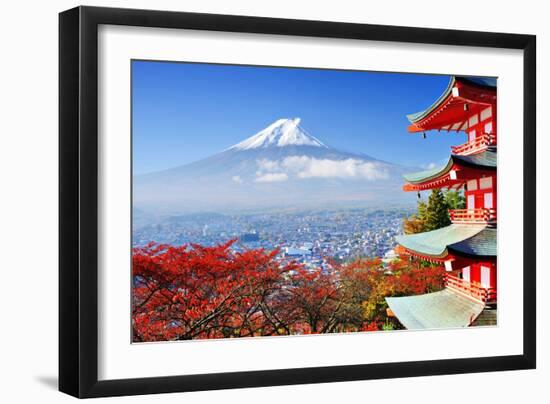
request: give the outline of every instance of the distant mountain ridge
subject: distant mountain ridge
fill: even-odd
[[[133,190],[134,206],[147,212],[182,213],[206,211],[230,211],[295,207],[338,206],[345,204],[367,204],[403,201],[402,184],[402,174],[409,170],[402,166],[379,160],[365,154],[344,152],[328,146],[302,128],[300,118],[278,120],[252,136],[219,153],[201,160],[163,171],[134,177]]]

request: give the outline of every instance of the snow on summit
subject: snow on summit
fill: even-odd
[[[230,149],[239,150],[246,150],[260,148],[266,148],[272,146],[280,147],[289,146],[314,146],[328,148],[322,142],[305,131],[300,125],[300,118],[292,119],[279,119],[267,127],[251,137],[231,147]]]

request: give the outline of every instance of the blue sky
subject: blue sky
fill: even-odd
[[[463,134],[430,132],[425,140],[420,134],[408,134],[406,115],[426,108],[443,92],[449,80],[448,76],[342,71],[310,69],[275,68],[163,62],[134,61],[132,65],[133,73],[133,156],[134,174],[156,171],[192,162],[219,152],[253,135],[279,118],[300,117],[302,127],[326,144],[347,151],[361,152],[376,158],[412,167],[424,167],[431,163],[440,164],[449,156],[450,146],[463,143],[466,139]]]

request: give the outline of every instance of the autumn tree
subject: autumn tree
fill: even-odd
[[[298,333],[330,333],[335,331],[341,324],[342,319],[340,315],[345,301],[345,295],[337,279],[337,275],[335,271],[310,270],[305,268],[298,268],[290,274],[288,286],[281,291],[287,307],[286,311],[280,311],[284,318],[286,313],[293,312],[292,319]]]
[[[424,201],[420,200],[417,203],[417,213],[414,214],[403,220],[403,229],[405,234],[411,234],[420,233],[425,231],[425,225],[427,205]]]
[[[176,340],[198,338],[211,338],[278,334],[285,327],[276,316],[272,316],[268,307],[270,294],[275,290],[279,290],[284,279],[282,275],[297,268],[295,264],[281,265],[274,260],[277,251],[267,252],[261,249],[237,253],[230,250],[233,241],[214,247],[205,247],[198,245],[176,247],[152,244],[146,247],[134,249],[133,262],[134,285],[133,292],[133,332],[135,341]]]
[[[352,293],[358,297],[363,316],[362,320],[364,324],[376,323],[379,330],[383,328],[386,322],[386,310],[388,306],[385,298],[429,293],[443,289],[445,268],[437,266],[424,267],[415,265],[405,257],[393,261],[386,267],[371,261],[360,260],[356,261],[343,270],[342,275],[350,285],[354,285],[360,291]]]
[[[379,283],[385,278],[382,261],[378,258],[373,259],[359,259],[340,269],[341,281],[350,298],[346,302],[347,321],[363,331],[378,329],[376,322],[377,318],[373,311],[364,310],[366,305],[370,305],[371,308],[379,303],[380,298],[374,297],[378,292]],[[384,295],[381,299],[383,301]]]
[[[266,335],[284,335],[300,333],[329,333],[340,329],[342,318],[339,314],[343,304],[343,295],[335,271],[310,270],[293,262],[281,263],[276,260],[277,251],[267,252],[262,249],[250,250],[241,253],[231,252],[233,241],[216,247],[206,247],[195,245],[178,247],[155,245],[134,249],[133,263],[134,283],[133,312],[134,341],[178,340],[200,338],[240,337]]]
[[[386,266],[378,259],[358,259],[350,263],[340,264],[333,262],[330,268],[307,268],[294,262],[280,262],[277,251],[254,249],[238,252],[232,249],[234,240],[221,245],[210,247],[195,245],[173,246],[152,244],[133,249],[133,282],[132,315],[133,337],[135,342],[215,338],[228,338],[279,335],[365,331],[389,329],[385,311],[387,307],[385,297],[425,293],[441,288],[443,269],[417,266],[405,259],[398,259]]]

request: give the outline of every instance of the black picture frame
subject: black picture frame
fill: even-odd
[[[532,35],[463,31],[286,19],[110,8],[78,7],[59,14],[59,199],[59,390],[80,398],[299,384],[510,370],[536,368],[536,179],[536,37]],[[98,375],[98,75],[98,28],[100,24],[251,33],[413,43],[518,49],[523,51],[524,62],[523,125],[524,154],[523,159],[524,180],[523,197],[524,208],[523,251],[523,355],[505,356],[289,369],[98,381]]]

